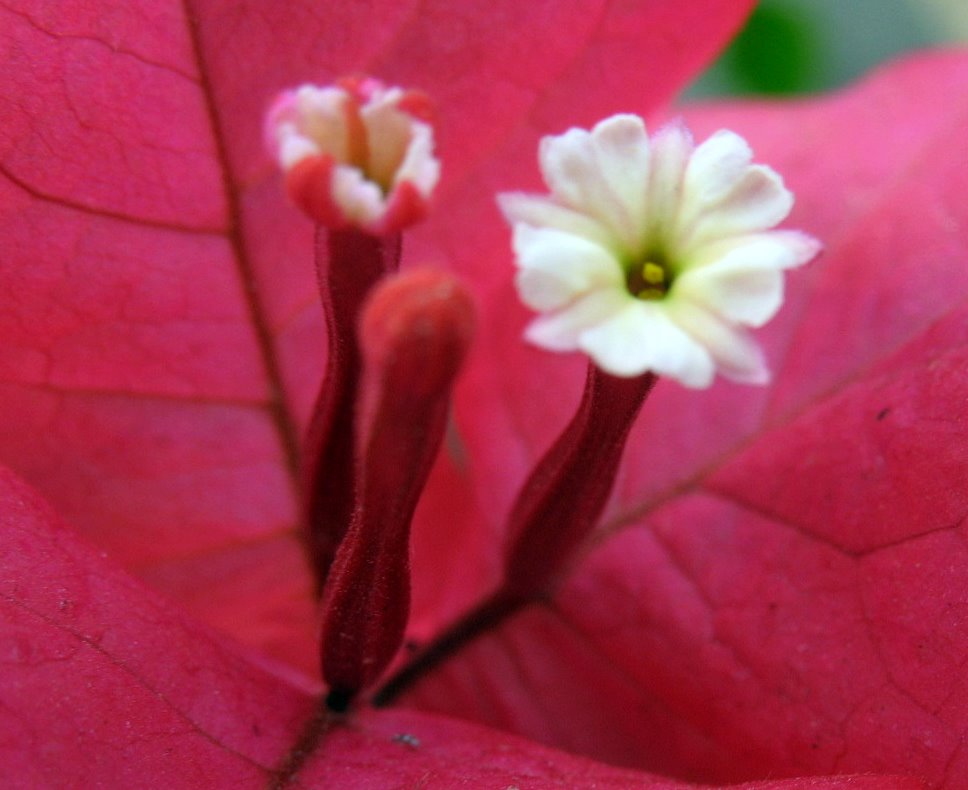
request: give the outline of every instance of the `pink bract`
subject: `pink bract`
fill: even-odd
[[[582,383],[581,361],[546,356],[519,343],[526,316],[513,297],[507,236],[492,202],[498,189],[537,189],[536,139],[624,109],[660,122],[672,97],[728,39],[752,4],[719,0],[690,3],[519,2],[290,4],[283,15],[269,2],[65,2],[56,6],[23,0],[0,9],[0,68],[8,77],[0,104],[0,300],[0,458],[49,500],[70,527],[62,527],[22,484],[3,477],[0,750],[22,786],[158,781],[174,788],[223,783],[257,787],[293,742],[309,709],[316,654],[311,588],[297,538],[294,478],[298,442],[325,360],[311,264],[311,226],[289,206],[261,143],[260,118],[272,96],[290,84],[362,71],[428,92],[440,110],[441,208],[405,242],[407,262],[453,266],[473,286],[482,308],[478,340],[457,396],[456,422],[464,450],[440,460],[415,523],[413,638],[424,639],[488,589],[497,572],[503,516],[528,467],[569,417]],[[724,125],[748,137],[758,158],[781,171],[799,199],[791,222],[825,241],[826,257],[790,278],[787,306],[762,337],[776,376],[763,393],[723,384],[697,395],[663,381],[642,413],[602,535],[552,602],[520,614],[413,689],[400,705],[451,714],[619,765],[713,783],[846,772],[914,776],[765,783],[762,787],[960,787],[968,778],[966,662],[968,418],[964,114],[968,56],[951,53],[915,57],[840,95],[785,105],[725,104],[685,113],[698,138]],[[365,715],[359,728],[326,740],[327,759],[307,765],[306,781],[418,779],[494,784],[477,766],[497,761],[501,783],[675,786],[435,716],[394,710]],[[294,681],[260,668],[267,657],[289,664]],[[180,609],[232,636],[215,637]],[[74,529],[108,558],[77,545]]]

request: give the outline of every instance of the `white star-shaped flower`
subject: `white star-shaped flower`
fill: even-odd
[[[763,355],[746,328],[761,326],[776,314],[783,300],[783,271],[811,260],[821,247],[813,237],[793,230],[770,230],[790,213],[794,198],[773,169],[752,163],[752,151],[739,135],[723,129],[696,147],[683,124],[671,124],[649,138],[641,118],[619,114],[597,124],[590,132],[578,128],[540,141],[539,164],[550,195],[500,194],[499,205],[513,228],[513,245],[518,267],[516,282],[522,301],[541,314],[529,325],[525,336],[537,346],[556,351],[584,350],[606,373],[629,377],[650,371],[675,378],[689,388],[709,387],[716,371],[735,381],[762,385],[770,379]]]

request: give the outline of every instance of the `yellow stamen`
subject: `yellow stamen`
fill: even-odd
[[[666,271],[660,264],[649,261],[642,264],[640,272],[641,282],[644,287],[638,290],[636,293],[637,298],[647,300],[658,300],[663,298],[667,292]]]
[[[644,281],[649,284],[658,286],[665,284],[665,271],[663,267],[653,262],[645,262],[642,268],[642,276]]]

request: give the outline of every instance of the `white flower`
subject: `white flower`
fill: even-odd
[[[270,108],[266,121],[266,139],[271,151],[285,172],[289,196],[318,223],[330,228],[356,227],[375,234],[397,231],[425,216],[429,200],[440,174],[440,163],[435,157],[429,102],[421,93],[386,87],[374,79],[348,79],[328,88],[307,84],[281,94]]]
[[[516,284],[523,302],[541,313],[529,326],[525,336],[539,347],[559,351],[583,350],[605,371],[618,376],[634,376],[650,371],[678,379],[685,387],[709,387],[716,371],[735,381],[762,384],[770,379],[763,355],[744,327],[760,327],[777,313],[783,298],[783,270],[806,263],[821,249],[817,241],[803,232],[770,229],[789,215],[794,199],[773,169],[751,163],[753,153],[742,137],[723,129],[696,147],[682,124],[667,125],[650,139],[641,118],[618,114],[599,123],[591,132],[577,128],[541,141],[538,162],[551,195],[500,194],[499,204],[511,226],[518,269]]]

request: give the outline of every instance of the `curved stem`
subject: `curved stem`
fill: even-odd
[[[361,365],[357,336],[357,325],[362,304],[374,285],[386,274],[398,269],[401,251],[401,234],[378,238],[354,229],[330,231],[320,226],[316,231],[316,270],[327,327],[329,352],[327,369],[313,412],[306,438],[303,479],[308,532],[306,540],[319,595],[337,548],[349,526],[357,496],[357,484],[354,457],[355,414]]]
[[[386,705],[479,636],[491,630],[524,607],[546,596],[569,566],[575,552],[596,526],[610,493],[629,432],[657,377],[650,373],[631,379],[614,377],[589,364],[582,401],[570,423],[533,469],[517,498],[510,517],[504,581],[498,591],[483,600],[446,629],[384,684],[372,700],[376,706]]]
[[[510,516],[505,567],[505,585],[520,596],[529,597],[544,593],[568,564],[574,552],[595,527],[610,494],[626,440],[642,404],[656,382],[656,376],[650,373],[634,378],[621,378],[610,375],[589,364],[584,393],[578,409],[568,426],[534,468],[519,494]]]
[[[388,705],[421,678],[479,636],[491,630],[530,602],[516,597],[502,590],[486,598],[452,624],[409,662],[387,680],[370,701],[377,707]]]

